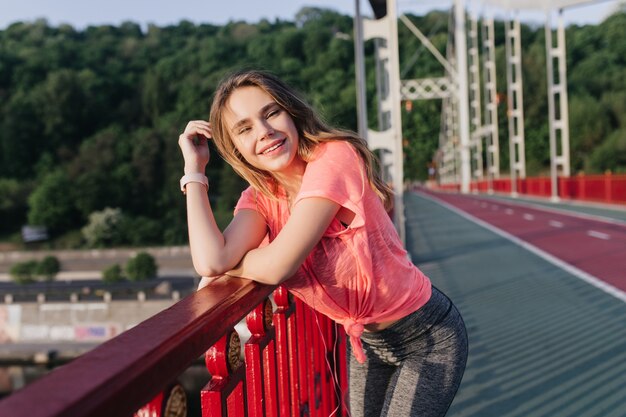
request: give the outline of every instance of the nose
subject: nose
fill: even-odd
[[[264,120],[261,121],[261,125],[259,131],[259,138],[262,139],[268,139],[272,137],[274,135],[275,131],[268,121],[264,119]]]

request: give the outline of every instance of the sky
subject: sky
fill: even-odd
[[[150,22],[159,26],[175,24],[184,19],[197,23],[223,24],[235,20],[242,20],[253,23],[265,18],[271,21],[277,18],[284,20],[292,20],[297,12],[304,6],[324,7],[336,10],[344,14],[354,15],[354,0],[178,0],[172,1],[156,0],[0,0],[0,30],[17,21],[31,21],[41,18],[47,19],[50,25],[56,26],[67,22],[79,30],[91,25],[110,24],[117,25],[124,21],[135,21],[145,28]],[[601,21],[619,6],[620,0],[596,1],[595,3],[564,11],[565,23],[586,24],[595,24]],[[399,12],[421,15],[433,9],[446,9],[452,4],[452,0],[397,0]],[[497,18],[505,18],[505,13],[492,7],[484,7],[468,0],[469,8],[493,15]],[[545,15],[541,12],[530,13],[525,12],[520,14],[520,19],[529,23],[542,23]],[[364,14],[370,14],[369,2],[362,0],[361,6]]]

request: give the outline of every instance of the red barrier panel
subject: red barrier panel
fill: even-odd
[[[276,311],[272,313],[272,305],[268,298],[248,314],[246,322],[252,336],[245,344],[245,362],[243,366],[228,364],[225,358],[239,357],[239,342],[226,343],[226,336],[213,346],[207,354],[207,367],[213,378],[201,392],[203,416],[256,417],[297,417],[305,415],[313,417],[326,417],[330,415],[345,416],[347,403],[345,394],[341,394],[347,387],[345,336],[342,327],[335,326],[327,317],[315,312],[298,300],[293,301],[284,288],[279,286],[274,293],[274,300],[277,306]]]
[[[276,331],[276,344],[277,364],[279,407],[279,412],[280,416],[291,416],[296,417],[298,414],[299,406],[297,376],[297,357],[295,319],[293,313],[295,309],[294,303],[290,303],[288,292],[282,287],[279,287],[274,293],[274,300],[277,305],[273,320]]]
[[[240,357],[240,343],[238,335],[233,329],[209,349],[205,355],[206,365],[212,379],[200,393],[202,410],[209,409],[213,417],[244,415],[244,398],[243,389],[244,371]]]
[[[557,178],[559,197],[565,200],[576,200],[614,204],[626,204],[626,175],[616,175],[608,173],[600,175],[579,175],[571,177],[561,177]],[[548,198],[552,196],[552,186],[550,177],[534,177],[517,180],[517,194],[526,195]],[[512,193],[511,179],[493,179],[492,184],[492,191],[498,193]],[[489,192],[489,184],[487,180],[471,182],[470,191]],[[433,185],[434,188],[446,191],[460,191],[460,184]]]
[[[551,179],[548,177],[536,177],[532,178],[527,178],[519,180],[520,185],[517,191],[519,194],[530,195],[541,197],[549,197],[551,194]]]
[[[626,175],[613,175],[611,178],[611,175],[607,175],[605,187],[611,203],[615,203],[626,204]]]

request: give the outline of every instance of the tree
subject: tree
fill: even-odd
[[[60,270],[60,262],[56,257],[52,256],[46,256],[44,259],[37,263],[37,266],[35,270],[36,275],[48,281],[52,281],[59,272]]]
[[[121,209],[107,207],[100,211],[95,211],[89,215],[89,222],[81,231],[86,242],[89,247],[106,247],[125,243],[124,215]]]
[[[620,173],[626,173],[626,128],[614,132],[598,147],[594,150],[591,156],[591,165],[593,170],[602,172],[608,170]]]
[[[610,126],[606,108],[599,102],[588,94],[571,97],[569,105],[569,109],[571,152],[571,164],[572,172],[587,171],[591,170],[590,156],[594,149],[603,142],[606,136],[606,130]]]
[[[0,232],[15,230],[16,225],[23,225],[26,219],[27,203],[28,195],[32,188],[30,184],[21,182],[15,179],[5,178],[0,178],[0,217],[2,220],[0,223]]]
[[[43,128],[36,111],[36,105],[31,92],[19,90],[5,99],[6,103],[0,104],[0,155],[2,159],[0,166],[0,174],[7,177],[24,178],[29,175],[29,168],[36,163],[41,149],[48,147],[41,134]]]
[[[128,279],[132,281],[142,281],[156,278],[158,269],[155,259],[149,254],[145,252],[140,252],[134,257],[128,260],[125,270]]]
[[[103,282],[108,283],[106,284],[120,282],[124,280],[122,273],[122,269],[119,264],[115,264],[105,268],[102,272],[102,278]]]
[[[121,239],[126,244],[186,244],[185,203],[176,189],[183,165],[176,139],[188,120],[208,118],[210,99],[220,78],[236,68],[270,69],[297,89],[334,125],[354,130],[357,126],[351,17],[327,9],[303,8],[291,21],[279,20],[254,23],[233,22],[220,26],[187,22],[164,27],[149,26],[145,34],[136,23],[92,26],[80,31],[67,25],[52,27],[45,21],[13,24],[0,32],[0,226],[3,235],[15,235],[26,220],[48,225],[55,236],[78,231],[90,215],[107,207],[120,207],[134,233]],[[626,170],[620,156],[621,133],[626,127],[626,41],[626,13],[622,9],[598,25],[570,26],[566,31],[572,169],[591,172]],[[544,29],[522,25],[524,104],[528,174],[545,172],[549,165]],[[405,150],[406,179],[423,178],[438,144],[441,101],[416,102],[412,112],[403,114],[403,136],[410,142]],[[401,70],[405,79],[443,76],[441,65],[423,48],[408,29],[399,24]],[[211,196],[222,222],[228,222],[241,185],[215,153],[206,171],[212,182]],[[444,55],[448,37],[448,12],[438,11],[422,16],[409,16]],[[369,127],[376,128],[377,116],[373,42],[365,43]],[[495,35],[498,93],[506,91],[504,24],[497,21]],[[509,172],[506,99],[499,106],[500,157],[502,173]]]
[[[66,174],[63,170],[59,169],[50,173],[43,178],[41,182],[28,199],[29,209],[28,216],[28,220],[31,225],[46,226],[51,233],[57,233],[68,230],[77,225],[77,212],[73,202],[73,189],[74,185],[70,182]]]
[[[35,281],[34,277],[35,277],[38,264],[36,260],[32,260],[15,264],[11,267],[9,273],[13,280],[18,284],[26,284],[31,283]]]

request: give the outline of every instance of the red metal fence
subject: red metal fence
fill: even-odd
[[[347,414],[347,382],[344,329],[297,301],[293,301],[282,286],[275,289],[246,280],[223,277],[171,307],[22,389],[0,402],[0,416],[25,417],[80,416],[161,416],[165,405],[184,410],[179,387],[171,389],[174,380],[204,353],[211,380],[200,393],[203,416],[325,416]],[[245,361],[241,361],[239,339],[233,327],[246,315],[247,325],[252,335],[244,345]],[[273,308],[269,298],[272,293],[277,308]]]
[[[262,417],[289,416],[298,417],[303,415],[321,417],[345,415],[347,386],[345,338],[342,327],[336,325],[327,318],[313,311],[298,300],[294,302],[282,286],[273,293],[277,309],[273,312],[269,298],[257,306],[245,319],[252,336],[245,345],[245,365],[239,359],[239,338],[234,330],[222,337],[206,354],[206,364],[213,378],[201,392],[203,417],[241,416]]]
[[[578,175],[570,177],[558,177],[558,194],[561,199],[568,200],[575,200],[613,204],[626,204],[626,175],[606,173],[599,175]],[[518,194],[547,198],[552,196],[552,187],[550,177],[532,177],[534,178],[518,179],[516,182]],[[497,179],[492,181],[492,191],[498,193],[512,193],[511,179]],[[489,184],[487,180],[471,182],[470,187],[471,191],[489,192]],[[443,184],[436,187],[440,189],[452,191],[459,191],[461,187],[457,184]]]

